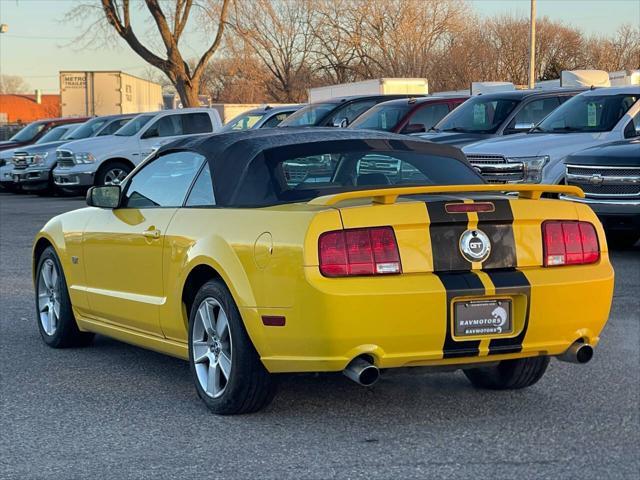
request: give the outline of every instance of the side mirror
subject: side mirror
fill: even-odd
[[[521,131],[527,131],[531,129],[535,126],[534,123],[526,123],[522,122],[524,123],[516,123],[514,127],[514,130]]]
[[[423,124],[407,124],[403,129],[401,133],[406,134],[410,134],[426,132],[426,126]]]
[[[157,128],[155,127],[153,127],[148,130],[142,135],[142,139],[145,139],[159,137],[159,133]]]
[[[345,116],[344,118],[336,119],[334,119],[332,125],[333,127],[342,128],[346,128],[348,125],[348,120]]]
[[[119,185],[107,185],[92,187],[87,191],[86,201],[87,205],[102,208],[113,209],[117,208],[120,204],[121,189]]]

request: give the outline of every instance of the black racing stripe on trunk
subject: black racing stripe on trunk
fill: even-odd
[[[429,229],[432,248],[432,255],[435,272],[446,271],[463,271],[470,270],[471,265],[461,254],[459,250],[459,240],[461,236],[467,228],[468,222],[468,215],[459,213],[453,214],[446,212],[445,205],[452,202],[438,201],[425,202],[430,222]]]
[[[517,261],[515,241],[513,230],[513,223],[514,219],[509,200],[492,200],[496,210],[492,212],[478,212],[478,229],[484,232],[490,238],[492,247],[490,255],[482,264],[482,269],[486,270],[500,268],[512,268],[517,265]]]
[[[525,294],[527,299],[524,323],[522,330],[517,337],[492,339],[489,345],[489,355],[496,354],[517,353],[522,350],[522,344],[526,335],[528,327],[530,313],[531,295],[531,285],[523,272],[514,269],[500,271],[486,272],[494,285],[496,291],[496,295],[505,294]]]
[[[446,333],[443,348],[443,358],[453,358],[479,355],[479,340],[455,341],[452,337],[452,322],[451,313],[452,299],[456,297],[470,295],[477,296],[481,296],[485,294],[485,289],[479,277],[470,271],[465,273],[436,273],[444,286],[446,291],[446,303],[447,307],[446,324]]]

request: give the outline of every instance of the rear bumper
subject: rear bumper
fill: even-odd
[[[316,267],[305,267],[306,282],[301,282],[296,296],[301,304],[288,308],[240,308],[244,321],[266,368],[272,372],[341,371],[357,355],[369,354],[379,368],[418,366],[460,365],[543,355],[559,355],[578,339],[597,346],[600,333],[608,318],[613,291],[613,271],[605,252],[600,263],[588,266],[524,269],[518,272],[507,271],[476,275],[475,289],[457,288],[466,284],[457,273],[445,281],[434,274],[411,274],[382,278],[327,279],[319,275]],[[450,308],[452,301],[467,298],[509,298],[513,300],[514,333],[493,339],[466,337],[462,339],[452,336],[453,320]],[[263,326],[261,316],[274,315],[287,317],[285,326]]]

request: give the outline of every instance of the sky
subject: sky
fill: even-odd
[[[95,49],[80,48],[81,42],[75,41],[79,33],[77,25],[65,23],[62,17],[80,0],[0,0],[0,23],[8,24],[8,32],[0,34],[0,73],[22,76],[32,89],[40,89],[46,93],[56,93],[59,89],[58,70],[121,70],[134,75],[144,76],[151,68],[121,41],[118,47]],[[640,0],[537,0],[537,18],[546,17],[578,28],[589,34],[612,35],[621,24],[628,23],[640,25]],[[530,0],[469,0],[469,5],[479,14],[485,16],[504,14],[529,16]],[[185,40],[188,56],[198,56],[205,47],[199,37],[186,36]]]

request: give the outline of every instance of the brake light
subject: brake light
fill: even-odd
[[[445,211],[448,213],[458,213],[481,212],[495,212],[495,207],[493,203],[484,202],[478,203],[471,203],[467,204],[463,203],[454,203],[445,205]]]
[[[320,272],[327,277],[396,274],[401,273],[401,265],[398,247],[393,228],[387,227],[362,228],[332,231],[323,233],[319,239],[319,256]]]
[[[587,264],[598,262],[600,256],[599,244],[595,228],[591,223],[578,221],[547,221],[542,224],[542,230],[544,249],[544,266],[551,266]]]

